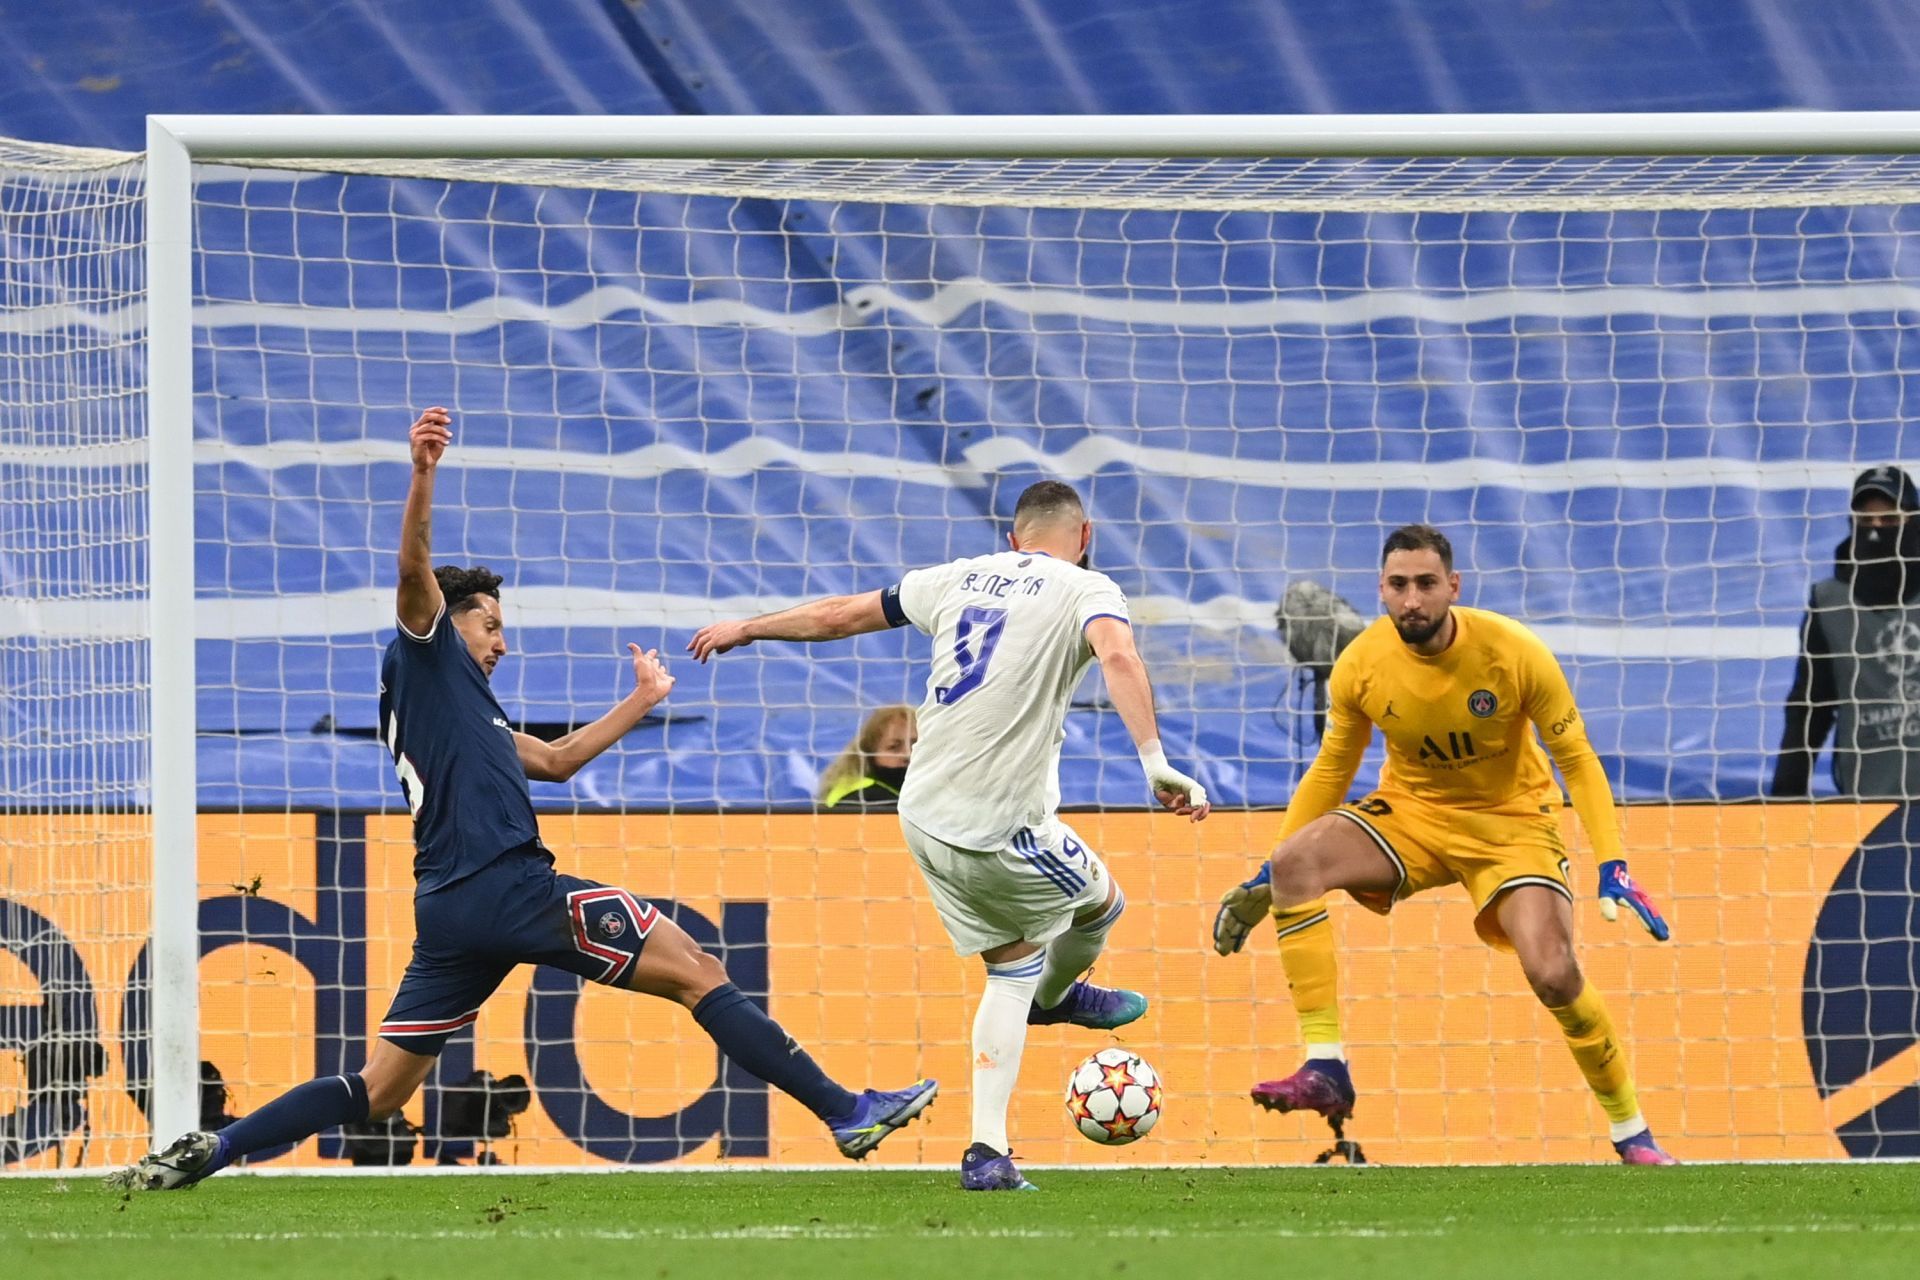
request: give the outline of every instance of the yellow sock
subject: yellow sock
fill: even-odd
[[[1307,1044],[1337,1044],[1341,1039],[1337,999],[1337,960],[1325,900],[1320,898],[1288,908],[1275,907],[1273,912],[1281,955],[1304,1040]]]
[[[1638,1112],[1637,1098],[1624,1047],[1616,1034],[1602,995],[1589,983],[1570,1005],[1548,1010],[1560,1024],[1573,1057],[1611,1122],[1619,1123],[1632,1119]]]

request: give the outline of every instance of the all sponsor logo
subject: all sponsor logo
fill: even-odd
[[[1650,1116],[1686,1159],[1723,1160],[1920,1155],[1920,991],[1920,818],[1891,805],[1629,805],[1620,812],[1637,879],[1674,912],[1676,943],[1659,947],[1627,930],[1595,930],[1583,940],[1582,965],[1610,998]],[[670,885],[676,897],[647,899],[727,967],[730,980],[845,1074],[964,1076],[970,1058],[962,1010],[977,996],[977,977],[952,953],[892,815],[753,814],[546,815],[542,834],[570,873],[647,892]],[[413,845],[408,814],[207,814],[200,817],[201,1053],[236,1085],[229,1109],[245,1115],[299,1082],[360,1066],[409,957]],[[138,893],[111,919],[46,871],[52,849],[70,873],[104,885],[125,874],[127,848],[102,841],[95,815],[0,814],[0,1167],[39,1169],[122,1165],[146,1150],[152,983],[148,949],[123,926],[148,910]],[[533,1101],[495,1150],[511,1165],[740,1161],[815,1164],[828,1149],[813,1115],[736,1068],[656,1001],[594,985],[561,968],[520,967],[445,1049],[440,1079],[523,1074]],[[1488,965],[1465,894],[1446,889],[1399,902],[1389,917],[1337,906],[1332,924],[1358,956],[1349,978],[1358,1052],[1372,1079],[1409,1065],[1395,1028],[1423,1026],[1448,1046],[1450,1094],[1414,1090],[1388,1100],[1366,1133],[1370,1152],[1404,1162],[1600,1160],[1611,1156],[1585,1086],[1566,1070],[1518,1070],[1488,1047],[1537,1041],[1540,1008],[1515,965]],[[1105,850],[1120,883],[1148,886],[1175,855],[1203,886],[1244,877],[1247,849],[1272,839],[1273,814],[1220,814],[1175,846],[1144,811],[1075,815],[1087,848]],[[1108,955],[1118,981],[1221,998],[1247,991],[1244,970],[1222,965],[1196,936],[1191,895],[1138,893]],[[1309,1155],[1244,1125],[1244,1095],[1230,1077],[1186,1094],[1136,1157],[1166,1163],[1259,1164]],[[1023,1142],[1050,1163],[1086,1159],[1044,1081],[1082,1054],[1038,1036],[1014,1117]],[[1206,1080],[1225,1054],[1251,1053],[1259,1031],[1215,1017],[1204,1035],[1143,1042],[1175,1078]],[[430,1160],[473,1157],[450,1118],[458,1089],[431,1081],[407,1110]],[[938,1161],[967,1140],[964,1109],[930,1117],[922,1144],[889,1148],[890,1159]],[[332,1134],[259,1160],[305,1167],[347,1154]],[[852,877],[869,898],[858,913],[818,911]],[[586,915],[583,931],[604,946],[604,900]],[[645,926],[622,906],[615,914],[629,934]],[[1520,1132],[1500,1117],[1540,1117]]]

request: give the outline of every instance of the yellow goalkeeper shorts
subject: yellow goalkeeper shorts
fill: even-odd
[[[1380,791],[1332,811],[1363,829],[1396,867],[1401,881],[1393,894],[1363,893],[1353,895],[1361,904],[1383,915],[1400,899],[1456,882],[1466,887],[1476,909],[1475,929],[1484,941],[1500,950],[1513,950],[1491,907],[1503,892],[1524,885],[1541,885],[1574,900],[1565,849],[1555,814],[1547,810],[1532,813],[1473,810],[1445,807],[1400,791]]]

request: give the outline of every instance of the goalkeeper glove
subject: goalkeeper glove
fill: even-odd
[[[1646,929],[1656,940],[1665,941],[1670,938],[1670,928],[1649,896],[1630,876],[1624,859],[1604,861],[1599,866],[1599,896],[1601,913],[1607,921],[1618,919],[1619,904],[1624,903],[1637,915]]]
[[[1213,926],[1213,941],[1216,952],[1223,956],[1235,954],[1242,948],[1252,929],[1268,916],[1271,910],[1270,863],[1263,862],[1254,876],[1223,895]]]

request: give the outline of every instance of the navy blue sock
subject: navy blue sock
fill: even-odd
[[[709,993],[692,1009],[693,1016],[729,1059],[750,1073],[796,1098],[824,1122],[849,1116],[858,1102],[855,1096],[829,1078],[806,1052],[773,1019],[730,982]]]
[[[298,1086],[218,1132],[222,1148],[209,1169],[209,1173],[255,1151],[296,1142],[339,1124],[363,1121],[370,1115],[367,1089],[360,1074],[317,1078]]]

